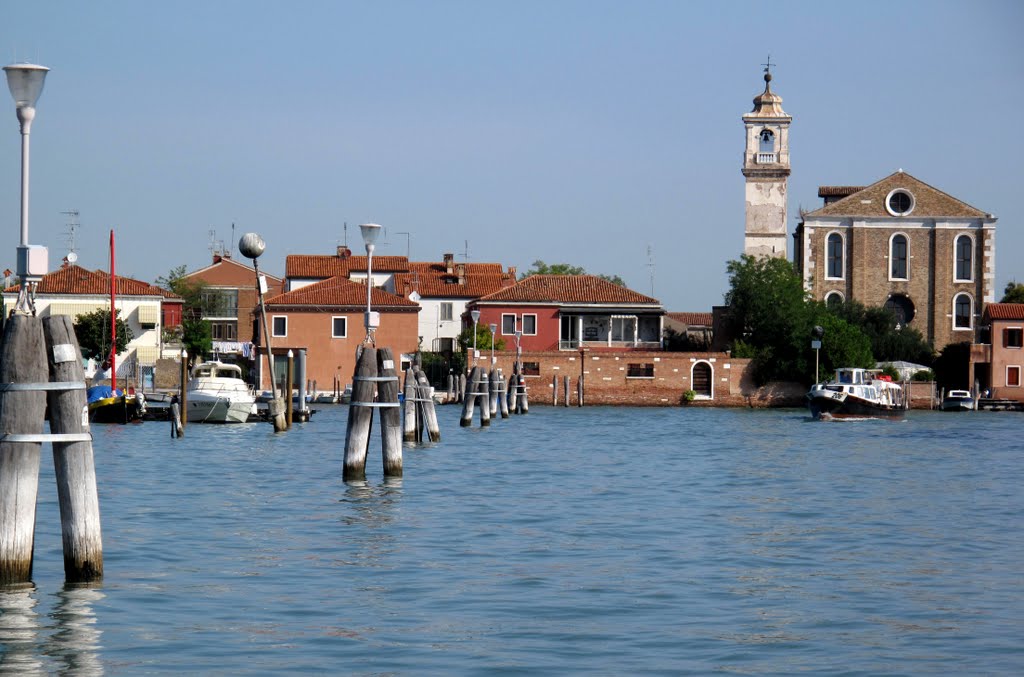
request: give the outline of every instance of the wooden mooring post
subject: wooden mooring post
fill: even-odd
[[[489,376],[489,415],[492,420],[496,418],[498,411],[498,399],[500,399],[499,391],[500,387],[497,368],[492,367]]]
[[[188,377],[188,356],[187,351],[183,349],[181,353],[180,378],[179,385],[180,419],[180,425],[178,429],[178,437],[184,436],[187,420],[187,399]]]
[[[526,415],[529,410],[527,387],[522,373],[517,375],[517,406],[516,410],[517,414]]]
[[[508,386],[500,367],[497,371],[499,384],[498,399],[500,414],[501,418],[505,419],[509,419],[509,413],[507,393]]]
[[[402,440],[401,412],[399,408],[398,398],[399,384],[391,348],[380,348],[377,352],[378,375],[377,392],[378,404],[382,407],[380,419],[382,443],[383,472],[385,477],[401,477],[403,473]]]
[[[379,350],[370,345],[363,345],[358,352],[347,426],[343,467],[343,481],[365,480],[365,467],[373,416],[373,408],[385,409],[381,416],[382,432],[382,454],[385,477],[398,477],[402,476],[402,459],[401,454],[402,430],[398,399],[398,381],[390,349],[384,348]]]
[[[570,407],[570,380],[568,375],[565,375],[563,378],[565,396],[564,403],[564,407]]]
[[[404,400],[403,440],[407,442],[419,442],[420,436],[418,409],[416,400],[417,382],[414,370],[411,366],[405,371]]]
[[[552,406],[557,406],[558,402],[559,380],[557,374],[552,376]]]
[[[585,384],[584,375],[579,375],[577,382],[577,407],[584,407],[584,390]]]
[[[480,423],[481,427],[487,427],[490,425],[489,382],[488,371],[482,368],[478,368],[476,380],[474,382],[473,397],[478,400],[478,405],[480,413]]]
[[[463,407],[460,422],[460,427],[470,427],[472,423],[474,411],[474,407],[476,403],[476,397],[467,392],[462,398]],[[467,381],[471,385],[475,385],[479,379],[480,367],[473,367],[468,380],[464,376],[460,378],[460,383]]]

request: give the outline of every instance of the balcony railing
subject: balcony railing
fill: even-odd
[[[559,340],[559,350],[566,351],[577,350],[581,348],[592,347],[598,348],[603,347],[630,349],[656,350],[662,348],[662,343],[659,341],[619,341],[603,339],[599,340],[582,341],[578,340]]]
[[[777,154],[773,152],[769,153],[764,152],[760,152],[756,154],[756,164],[762,164],[777,163]]]

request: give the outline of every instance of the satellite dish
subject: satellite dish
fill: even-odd
[[[74,264],[78,259],[78,257],[76,253],[72,251],[66,256],[66,259],[69,263]]]

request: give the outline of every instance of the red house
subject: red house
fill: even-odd
[[[467,312],[463,317],[464,326],[472,326],[470,312],[475,309],[480,311],[479,325],[496,325],[496,336],[505,340],[506,349],[516,349],[516,332],[522,332],[518,342],[523,351],[574,351],[583,348],[593,351],[661,350],[662,344],[664,309],[658,300],[592,275],[533,275],[511,286],[468,303]]]

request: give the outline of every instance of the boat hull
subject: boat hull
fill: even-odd
[[[142,420],[143,409],[135,397],[129,396],[119,396],[98,399],[88,404],[89,419],[90,423],[109,424],[125,424]]]
[[[825,391],[821,393],[808,396],[808,404],[812,417],[819,420],[838,419],[854,419],[875,418],[897,420],[905,417],[905,410],[902,406],[890,405],[884,405],[846,394]]]
[[[250,398],[232,398],[208,396],[197,393],[189,393],[187,405],[187,421],[197,423],[246,423],[253,412],[255,400]]]
[[[962,400],[958,399],[956,400],[945,400],[941,403],[940,408],[943,411],[973,411],[975,408],[973,400]]]

